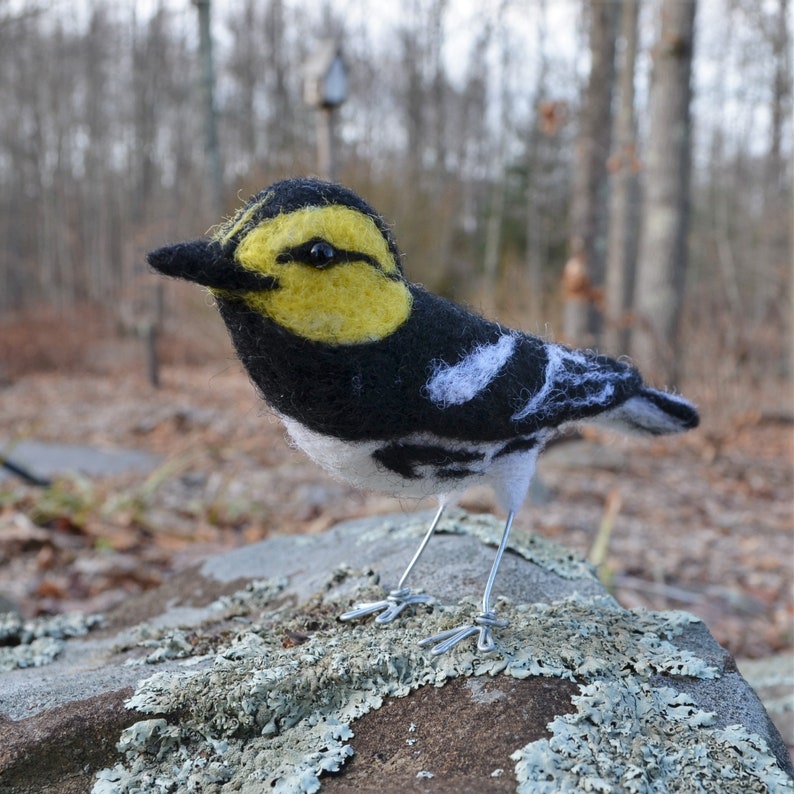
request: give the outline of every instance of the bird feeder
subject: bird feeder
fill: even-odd
[[[315,53],[306,63],[304,69],[304,101],[310,106],[320,109],[334,109],[341,105],[347,97],[347,71],[342,56],[341,47],[337,41],[332,39],[327,39],[320,42]]]
[[[320,42],[316,51],[304,66],[304,102],[317,110],[317,130],[318,170],[321,175],[330,180],[335,179],[335,151],[334,116],[336,109],[346,100],[348,83],[346,66],[343,59],[340,45],[336,40],[327,39]]]

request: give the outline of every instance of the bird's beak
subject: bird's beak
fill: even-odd
[[[148,262],[152,267],[163,275],[185,279],[216,290],[255,292],[270,290],[278,288],[278,281],[273,277],[247,270],[239,265],[233,258],[224,252],[222,246],[216,241],[200,239],[188,242],[179,243],[161,248],[149,253]]]

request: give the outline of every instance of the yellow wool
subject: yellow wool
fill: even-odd
[[[240,210],[230,219],[216,227],[212,236],[219,242],[224,245],[241,229],[248,223],[251,219],[270,198],[272,194],[269,191],[261,200],[248,207],[245,207]]]
[[[330,344],[353,344],[378,340],[394,332],[410,316],[411,296],[403,278],[395,279],[398,269],[387,243],[372,219],[355,210],[340,205],[305,208],[264,221],[241,241],[236,251],[236,259],[246,269],[278,278],[279,287],[275,290],[246,293],[244,297],[249,305],[291,331],[305,338]],[[322,238],[338,249],[359,252],[375,259],[380,265],[380,270],[365,261],[353,261],[322,269],[298,262],[278,262],[277,257],[282,252],[314,238]],[[237,219],[236,228],[244,221]]]

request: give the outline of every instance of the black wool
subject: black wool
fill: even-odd
[[[401,437],[414,432],[431,432],[442,437],[489,441],[508,439],[593,415],[621,403],[641,389],[642,379],[630,366],[606,357],[588,355],[586,362],[602,371],[620,375],[613,395],[603,403],[586,400],[593,387],[585,377],[585,364],[571,366],[579,381],[567,391],[551,395],[543,412],[534,412],[519,420],[512,418],[527,394],[538,393],[544,381],[548,362],[547,343],[528,335],[516,334],[516,352],[484,391],[460,405],[438,406],[425,393],[434,360],[456,365],[467,351],[495,343],[509,331],[412,284],[413,309],[410,317],[394,334],[375,343],[331,346],[299,338],[236,300],[219,299],[219,307],[240,358],[267,403],[315,431],[350,440],[382,440]]]

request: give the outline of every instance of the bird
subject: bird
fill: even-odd
[[[654,436],[687,431],[700,423],[697,408],[681,395],[649,387],[633,364],[591,351],[574,349],[494,322],[407,279],[391,227],[362,197],[344,185],[308,177],[284,179],[252,196],[239,210],[204,237],[161,247],[147,255],[150,266],[161,274],[194,282],[210,290],[236,351],[261,397],[280,418],[295,445],[335,477],[362,489],[378,490],[400,497],[437,497],[439,508],[398,583],[379,600],[360,604],[339,617],[346,621],[373,617],[378,624],[392,623],[406,608],[431,601],[429,594],[414,591],[406,583],[450,503],[470,484],[489,484],[507,518],[485,586],[480,611],[470,622],[421,641],[436,656],[475,636],[480,652],[496,649],[495,631],[508,625],[496,615],[492,592],[514,519],[527,493],[541,449],[565,424],[591,421],[627,432]]]

